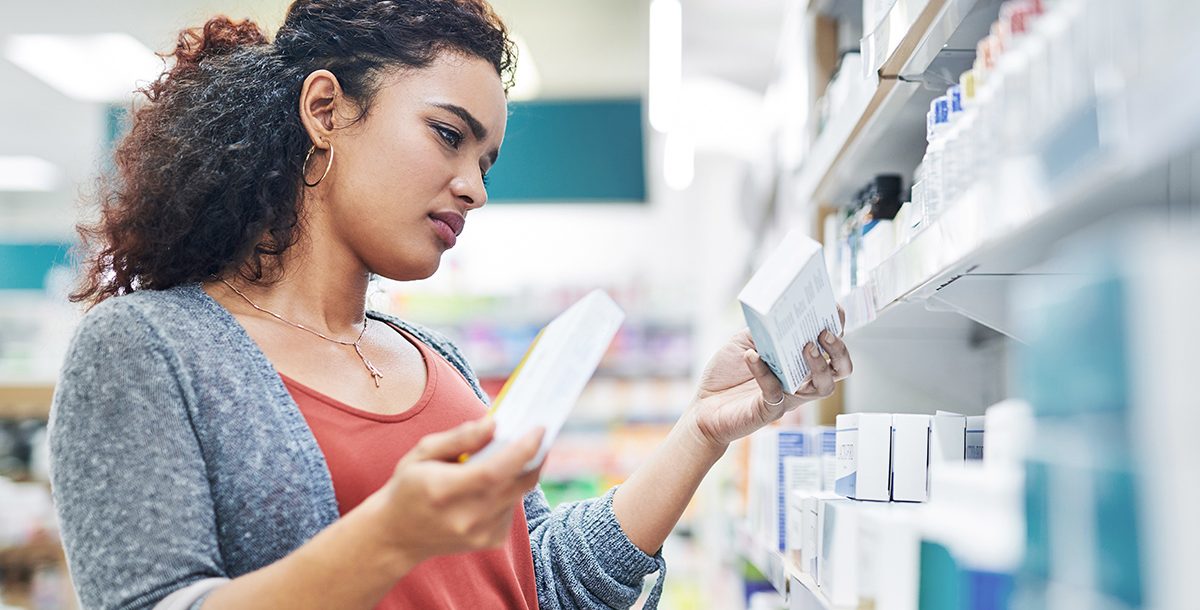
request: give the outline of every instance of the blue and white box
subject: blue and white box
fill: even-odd
[[[966,418],[965,445],[965,458],[968,460],[982,460],[984,455],[985,420],[985,416],[969,416]]]
[[[774,503],[775,522],[772,528],[779,551],[786,551],[788,547],[787,512],[788,494],[795,489],[818,489],[820,480],[819,459],[812,450],[811,440],[806,430],[797,428],[778,428],[776,447],[777,452]]]
[[[836,419],[837,473],[835,493],[851,499],[888,502],[891,496],[889,487],[891,448],[891,415],[876,413],[839,414]]]
[[[811,429],[814,440],[814,447],[819,451],[821,463],[821,491],[834,494],[837,475],[837,451],[836,428],[831,426],[818,426]]]
[[[739,293],[739,299],[757,351],[779,379],[787,393],[796,393],[808,379],[810,372],[803,356],[803,349],[809,342],[819,346],[818,336],[824,329],[841,335],[841,322],[820,244],[799,230],[791,230]]]

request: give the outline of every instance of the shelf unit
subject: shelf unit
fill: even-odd
[[[919,162],[923,147],[912,147],[912,142],[924,142],[924,114],[933,95],[931,91],[923,91],[920,82],[930,70],[960,71],[969,67],[958,47],[974,44],[998,13],[999,0],[898,0],[877,29],[863,39],[864,61],[871,73],[862,80],[855,82],[847,101],[831,119],[815,141],[804,163],[799,166],[794,188],[796,201],[830,203],[848,199],[867,176],[882,172],[909,173]]]
[[[43,565],[55,565],[61,563],[64,558],[64,552],[61,544],[56,541],[40,539],[23,545],[11,547],[0,548],[0,571],[18,569],[30,569]]]
[[[738,529],[737,535],[744,558],[766,577],[768,582],[782,595],[787,599],[790,610],[851,610],[847,607],[834,605],[821,590],[811,575],[803,572],[791,559],[776,549],[756,538],[747,527],[743,526]]]
[[[1089,32],[1089,55],[1070,57],[1054,68],[1083,81],[1052,104],[1037,105],[1028,123],[1006,121],[1001,148],[1008,158],[984,169],[939,216],[869,272],[858,269],[858,285],[838,298],[847,312],[846,337],[855,361],[855,374],[845,384],[847,411],[931,412],[942,408],[977,416],[1000,399],[1021,397],[1022,373],[1007,370],[1022,360],[1010,357],[1025,339],[1014,309],[1038,299],[1022,299],[1026,284],[1035,284],[1039,299],[1053,298],[1045,293],[1067,289],[1108,262],[1108,239],[1138,242],[1139,224],[1150,219],[1158,234],[1200,219],[1200,84],[1181,76],[1200,61],[1200,49],[1177,43],[1186,38],[1157,31],[1169,20],[1194,24],[1165,1],[1146,9],[1146,20],[1131,19],[1130,42],[1098,35],[1129,17],[1115,2],[1080,9],[1089,21],[1065,26]],[[879,28],[863,39],[865,81],[853,85],[786,184],[783,220],[810,221],[852,200],[856,191],[878,173],[899,173],[909,182],[925,148],[924,120],[940,71],[955,76],[1000,10],[999,0],[898,0]],[[813,580],[773,547],[739,530],[737,548],[788,600],[789,609],[835,609]],[[1022,114],[1010,103],[1024,86],[1058,73],[1023,74],[1019,63],[1003,63],[1015,79],[981,116],[1003,121]],[[1062,33],[1047,21],[1043,46],[1014,47],[1045,66],[1044,50],[1063,51]],[[1118,607],[1119,601],[1099,598],[1095,591],[1062,590],[1048,598],[1066,600],[1075,593],[1097,602],[1047,603],[1046,607]],[[834,1],[809,0],[808,12],[836,11]],[[1017,142],[1019,135],[1011,126],[1027,127],[1025,142]],[[1047,97],[1063,92],[1045,88],[1032,91]]]
[[[1170,206],[1172,194],[1146,186],[1168,183],[1176,166],[1190,162],[1174,157],[1200,139],[1200,124],[1190,119],[1200,103],[1200,85],[1172,78],[1175,71],[1200,60],[1200,52],[1195,52],[1120,89],[1091,101],[1057,129],[1023,162],[1008,162],[991,181],[968,190],[948,211],[870,273],[868,281],[843,295],[841,302],[848,312],[847,333],[882,337],[911,322],[915,314],[893,316],[893,310],[918,307],[928,312],[954,312],[1020,341],[1019,332],[1009,324],[1007,295],[1016,278],[1029,275],[1071,275],[1078,271],[1039,265],[1067,235],[1093,221],[1141,208]],[[1089,145],[1075,145],[1081,139]],[[1056,173],[1058,167],[1071,169]]]
[[[0,383],[0,419],[48,419],[54,388],[52,383]]]

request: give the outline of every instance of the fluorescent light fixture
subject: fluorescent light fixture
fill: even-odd
[[[89,35],[13,35],[3,44],[3,53],[10,61],[64,94],[79,100],[110,103],[128,100],[135,89],[156,79],[163,69],[163,61],[151,50],[130,35],[121,32]]]
[[[649,88],[648,113],[651,127],[660,132],[670,132],[678,107],[680,95],[682,72],[682,32],[681,5],[679,0],[652,0],[650,4],[649,25]]]
[[[687,189],[693,181],[695,172],[695,143],[685,130],[677,128],[667,134],[664,149],[664,163],[663,167],[665,184],[672,189],[681,191]]]
[[[52,191],[56,189],[61,181],[61,172],[57,166],[41,158],[32,156],[0,156],[0,191]]]
[[[523,37],[517,34],[511,34],[517,48],[517,62],[514,87],[508,92],[511,100],[528,100],[536,98],[541,88],[540,74],[532,53]]]

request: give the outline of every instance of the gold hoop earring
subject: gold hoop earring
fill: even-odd
[[[315,182],[309,183],[306,178],[308,163],[311,156],[316,149],[316,145],[312,145],[305,158],[302,168],[302,176],[305,186],[310,187],[316,187],[327,175],[332,165],[334,154],[334,150],[331,142],[329,145],[329,158],[325,169],[321,177]]]

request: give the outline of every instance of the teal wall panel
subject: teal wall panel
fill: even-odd
[[[60,243],[12,244],[0,243],[0,290],[40,290],[44,288],[46,276],[52,267],[70,265],[70,244]]]
[[[511,102],[505,139],[498,162],[489,173],[489,202],[645,202],[644,142],[640,99]]]

